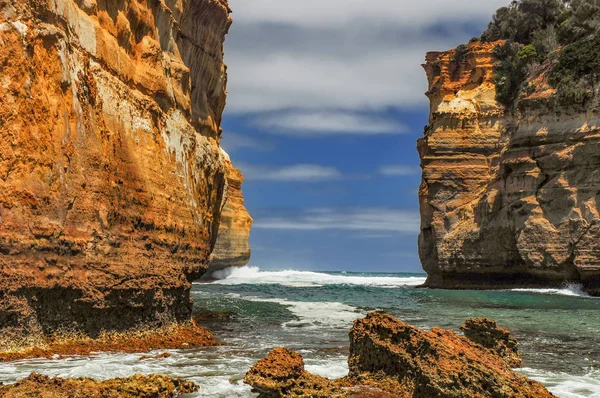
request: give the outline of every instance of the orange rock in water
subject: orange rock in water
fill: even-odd
[[[87,378],[72,379],[54,378],[39,374],[32,373],[29,377],[12,385],[0,386],[0,396],[7,398],[24,398],[28,397],[49,398],[77,398],[81,397],[92,398],[171,398],[198,391],[198,386],[192,382],[163,375],[151,375],[147,376],[137,375],[126,378],[119,378],[102,381],[97,381]]]
[[[510,364],[494,351],[489,350],[454,332],[435,328],[430,331],[423,331],[384,313],[369,313],[365,319],[356,320],[350,332],[350,352],[349,363],[350,375],[359,384],[366,380],[370,385],[375,380],[382,378],[397,384],[405,396],[422,398],[437,397],[457,398],[470,397],[553,397],[542,385],[512,370]]]
[[[460,328],[467,338],[474,342],[494,351],[508,362],[511,367],[517,368],[522,366],[522,360],[518,350],[519,344],[516,339],[512,336],[509,330],[498,327],[496,321],[490,319],[480,318],[475,319],[469,318]]]
[[[148,329],[121,333],[115,332],[105,332],[94,338],[82,334],[54,336],[46,339],[36,345],[17,350],[0,353],[0,361],[11,361],[30,358],[59,358],[77,355],[87,355],[100,352],[115,352],[138,353],[147,352],[160,349],[190,349],[213,346],[220,344],[209,331],[200,327],[192,321],[182,324],[173,324],[157,329]]]
[[[509,362],[494,349],[489,349],[451,331],[436,329],[424,331],[403,322],[389,315],[381,313],[369,313],[366,318],[355,321],[350,333],[349,375],[343,379],[331,380],[305,372],[301,355],[284,348],[277,348],[251,368],[244,380],[260,393],[261,398],[295,397],[420,398],[442,397],[451,398],[477,397],[482,398],[533,398],[554,397],[542,385],[512,370]]]

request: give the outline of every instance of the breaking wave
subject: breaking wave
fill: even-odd
[[[274,271],[263,271],[257,267],[242,267],[240,268],[229,268],[215,272],[211,275],[216,279],[215,284],[230,285],[253,284],[253,285],[270,284],[277,284],[290,287],[320,287],[326,285],[357,285],[371,287],[393,288],[409,286],[415,286],[422,285],[427,278],[418,276],[388,276],[374,275],[370,276],[362,274],[343,273],[335,274],[305,271],[290,270]]]

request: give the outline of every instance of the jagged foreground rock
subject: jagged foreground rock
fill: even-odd
[[[429,276],[426,286],[448,288],[502,288],[529,285],[536,286],[559,285],[567,281],[581,282],[590,294],[600,294],[600,203],[600,175],[597,168],[600,163],[600,116],[595,105],[590,104],[586,109],[558,105],[543,73],[531,86],[536,90],[520,100],[514,115],[496,101],[496,87],[492,80],[494,66],[493,49],[497,43],[477,43],[469,44],[464,59],[458,59],[455,51],[428,53],[425,68],[429,82],[428,96],[431,102],[429,125],[418,145],[423,171],[420,200],[422,222],[419,249],[423,267]]]
[[[162,0],[152,1],[122,0],[45,0],[0,1],[0,334],[2,347],[32,343],[62,328],[95,335],[104,329],[120,331],[141,326],[159,326],[191,318],[190,282],[205,273],[217,236],[222,209],[225,204],[227,161],[219,146],[221,117],[225,104],[226,68],[223,62],[223,41],[231,23],[227,0]],[[230,191],[240,197],[238,185]]]
[[[263,398],[290,397],[410,397],[418,398],[450,397],[513,397],[554,397],[541,385],[512,370],[515,358],[519,358],[515,345],[510,344],[511,355],[505,360],[507,350],[497,350],[508,341],[515,342],[506,330],[498,328],[494,321],[482,319],[470,320],[462,327],[477,333],[470,333],[479,341],[484,341],[489,348],[451,331],[438,329],[423,331],[384,313],[369,313],[365,319],[356,320],[350,332],[349,376],[338,380],[331,380],[305,372],[301,355],[284,348],[275,349],[265,358],[252,367],[244,379]]]
[[[172,398],[198,391],[198,387],[192,382],[163,375],[152,375],[148,376],[138,375],[127,378],[120,378],[101,381],[97,381],[87,378],[72,379],[54,378],[34,373],[27,378],[18,382],[14,385],[0,386],[0,396],[7,398],[26,398],[30,397],[47,398],[77,398],[81,397],[92,398]]]

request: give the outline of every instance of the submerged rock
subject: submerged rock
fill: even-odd
[[[27,397],[50,398],[74,398],[79,397],[98,398],[171,398],[198,391],[198,386],[193,382],[171,377],[164,375],[151,375],[147,376],[137,375],[126,378],[119,378],[102,381],[85,378],[73,379],[53,378],[33,372],[29,377],[12,385],[0,386],[0,396],[7,398],[23,398]]]
[[[290,397],[407,397],[420,398],[443,397],[452,398],[475,397],[513,398],[520,397],[554,397],[541,384],[513,371],[511,367],[514,357],[505,355],[515,341],[492,321],[468,320],[466,330],[482,343],[477,343],[452,331],[437,329],[424,331],[403,322],[389,315],[377,312],[355,321],[350,333],[349,375],[343,379],[331,380],[305,372],[301,355],[284,348],[276,348],[249,371],[244,380],[265,398]],[[505,352],[497,348],[501,345],[490,343],[508,340]],[[491,338],[497,334],[502,334],[500,339]]]
[[[474,342],[494,351],[508,362],[511,367],[517,368],[522,366],[522,359],[518,351],[519,343],[511,334],[509,330],[498,327],[496,321],[485,318],[469,318],[460,328],[468,339]]]

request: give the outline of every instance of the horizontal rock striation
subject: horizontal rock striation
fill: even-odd
[[[206,275],[209,279],[212,272],[229,267],[239,267],[247,265],[250,260],[251,251],[249,240],[253,220],[244,206],[244,198],[242,194],[242,186],[244,177],[240,170],[234,167],[230,160],[228,155],[224,153],[226,169],[227,190],[225,196],[225,202],[221,216],[216,244],[211,256],[210,267]]]
[[[600,294],[600,223],[599,206],[600,180],[597,167],[600,163],[600,117],[594,105],[586,109],[559,107],[542,75],[537,82],[538,91],[521,98],[516,112],[510,114],[496,100],[496,87],[492,80],[494,65],[493,48],[499,43],[474,43],[469,45],[463,58],[459,59],[455,50],[441,53],[429,53],[424,67],[429,81],[430,119],[423,138],[418,143],[423,172],[420,199],[422,225],[419,240],[419,251],[423,266],[428,275],[427,286],[446,288],[504,288],[522,286],[556,286],[568,282],[581,283],[591,294]]]
[[[226,0],[141,1],[133,0],[32,0],[0,2],[0,333],[4,343],[32,342],[63,329],[97,335],[103,330],[121,331],[142,326],[159,326],[191,318],[190,282],[205,273],[217,236],[226,183],[227,161],[219,146],[227,76],[223,58],[223,41],[231,23]]]

